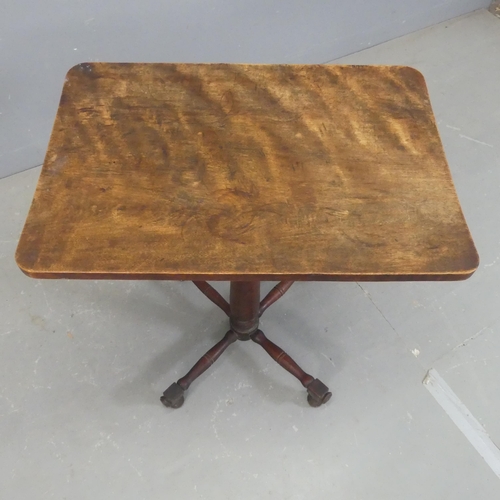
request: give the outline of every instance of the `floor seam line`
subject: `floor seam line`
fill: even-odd
[[[367,297],[383,318],[390,327],[401,341],[409,352],[413,353],[411,346],[407,342],[405,338],[400,334],[388,319],[374,301],[370,293],[361,286],[359,282],[355,282],[358,286],[363,292],[366,297]],[[418,363],[424,370],[428,370],[429,368],[425,366],[418,358],[418,354],[416,355],[414,354],[415,358]]]

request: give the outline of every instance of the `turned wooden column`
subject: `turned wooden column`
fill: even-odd
[[[238,336],[239,340],[248,340],[250,335],[258,330],[260,311],[260,281],[232,281],[230,287],[230,327]]]

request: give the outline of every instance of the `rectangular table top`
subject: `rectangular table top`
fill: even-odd
[[[248,280],[451,280],[468,278],[478,266],[478,257],[456,195],[435,122],[423,76],[411,67],[390,66],[84,63],[73,67],[67,75],[43,168],[17,251],[17,263],[28,276],[41,278]]]

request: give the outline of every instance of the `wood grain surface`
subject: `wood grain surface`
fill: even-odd
[[[478,257],[462,213],[435,123],[424,79],[414,68],[395,66],[175,64],[135,64],[83,63],[71,69],[67,76],[43,168],[17,252],[17,263],[27,275],[40,278],[246,280],[386,280],[465,279],[478,267]]]

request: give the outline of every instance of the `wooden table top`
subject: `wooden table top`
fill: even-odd
[[[42,172],[17,251],[17,263],[27,275],[38,278],[248,280],[451,280],[468,278],[478,266],[478,257],[459,204],[432,112],[423,76],[414,69],[402,66],[172,64],[137,64],[83,63],[71,69],[67,76]]]

